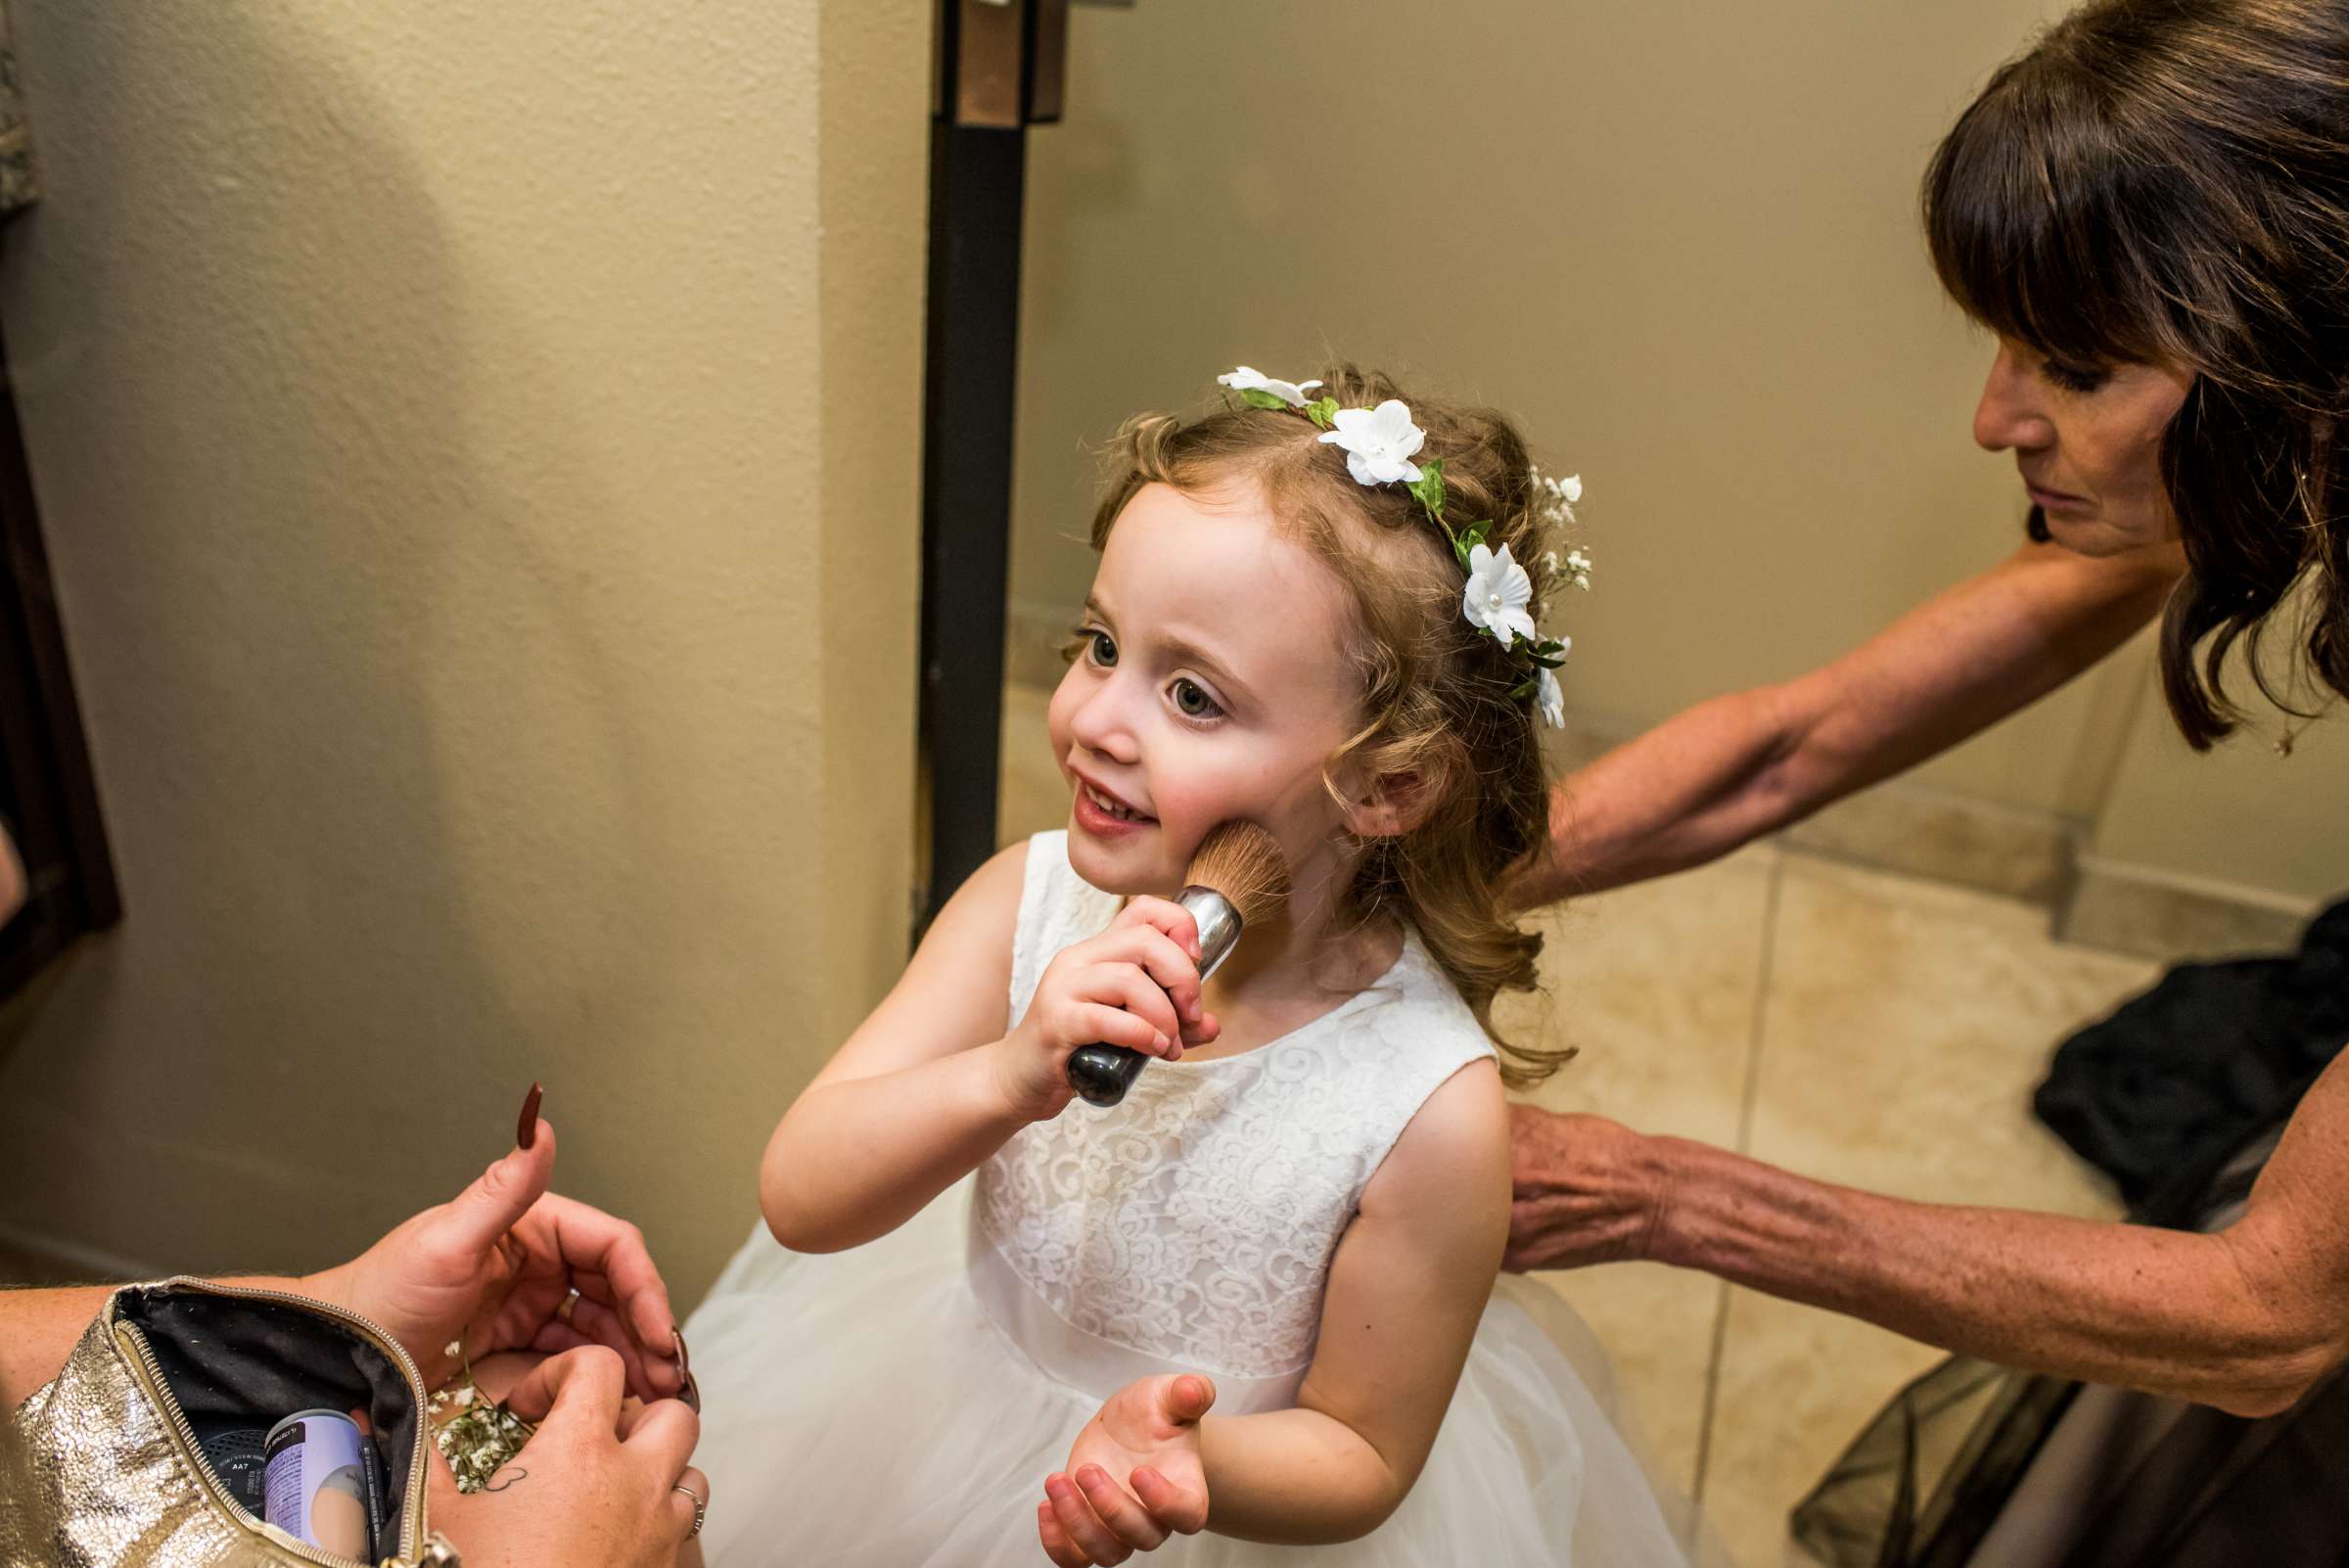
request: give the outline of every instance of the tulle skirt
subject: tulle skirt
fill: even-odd
[[[686,1325],[705,1407],[697,1463],[712,1479],[704,1546],[711,1568],[1034,1568],[1046,1562],[1035,1527],[1044,1477],[1063,1466],[1076,1436],[1109,1390],[1085,1393],[1047,1376],[998,1328],[970,1290],[965,1269],[968,1186],[953,1189],[894,1234],[841,1255],[792,1255],[757,1229]],[[1147,1560],[1186,1568],[1573,1564],[1577,1568],[1679,1568],[1689,1561],[1666,1516],[1681,1518],[1675,1501],[1659,1496],[1590,1388],[1605,1375],[1581,1321],[1543,1287],[1505,1280],[1488,1306],[1444,1426],[1414,1490],[1386,1524],[1360,1540],[1327,1547],[1273,1546],[1206,1534],[1172,1539]]]

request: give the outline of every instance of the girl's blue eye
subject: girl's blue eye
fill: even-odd
[[[1199,685],[1186,677],[1178,677],[1169,689],[1177,711],[1187,717],[1204,718],[1221,715],[1222,711],[1218,703]]]

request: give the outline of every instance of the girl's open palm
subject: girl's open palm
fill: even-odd
[[[1153,1550],[1173,1534],[1194,1534],[1207,1523],[1209,1500],[1200,1446],[1200,1421],[1216,1399],[1211,1379],[1187,1372],[1139,1379],[1115,1393],[1078,1436],[1065,1470],[1048,1478],[1038,1513],[1039,1536],[1047,1556],[1061,1568],[1121,1563],[1133,1552]]]

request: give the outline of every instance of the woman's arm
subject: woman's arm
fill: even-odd
[[[1560,1117],[1520,1107],[1511,1267],[1539,1268],[1638,1256],[1702,1270],[1775,1295],[1863,1318],[1911,1337],[1987,1360],[2204,1403],[2246,1416],[2285,1409],[2319,1377],[2349,1357],[2349,1052],[2310,1088],[2234,1223],[2220,1232],[2199,1234],[2021,1212],[1908,1202],[1810,1180],[1737,1155],[1681,1139],[1645,1137],[1594,1117]]]
[[[1355,1539],[1377,1527],[1401,1502],[1416,1480],[1449,1405],[1492,1286],[1508,1227],[1508,1112],[1497,1070],[1488,1061],[1465,1069],[1437,1090],[1418,1112],[1364,1191],[1359,1212],[1340,1240],[1326,1290],[1316,1350],[1294,1409],[1260,1415],[1205,1418],[1201,1439],[1210,1505],[1209,1530],[1266,1542],[1323,1543]]]
[[[1803,677],[1700,703],[1566,778],[1552,792],[1550,854],[1529,871],[1518,895],[1528,906],[1698,865],[1915,764],[2035,701],[2106,656],[2154,616],[2183,570],[2182,555],[2169,546],[2101,559],[2081,557],[2052,544],[2029,542],[1997,567],[1933,598],[1851,652]]]
[[[930,927],[898,984],[785,1113],[763,1155],[760,1175],[760,1207],[770,1229],[784,1245],[803,1251],[837,1251],[887,1234],[987,1158],[1026,1123],[997,1084],[991,1054],[975,1048],[1004,1036],[1012,942],[1028,851],[1024,843],[995,854],[956,892]]]

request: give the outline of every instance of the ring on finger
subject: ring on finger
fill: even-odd
[[[672,1485],[672,1491],[686,1495],[694,1503],[694,1518],[686,1540],[696,1539],[702,1532],[706,1521],[708,1502],[707,1498],[695,1492],[680,1481]]]
[[[556,1318],[568,1326],[572,1322],[573,1314],[581,1297],[581,1293],[576,1288],[571,1288],[555,1312]]]

